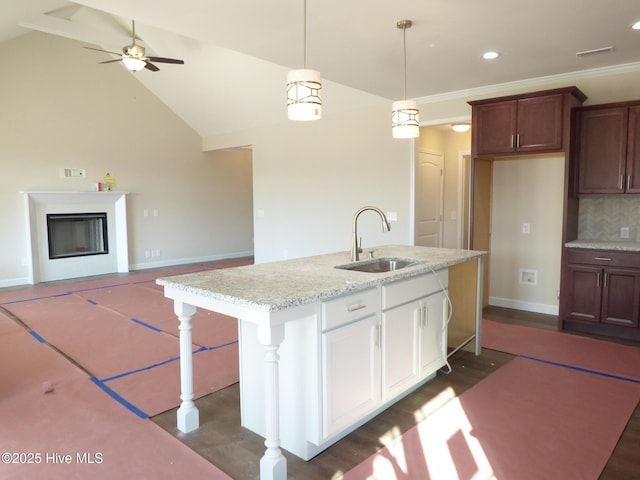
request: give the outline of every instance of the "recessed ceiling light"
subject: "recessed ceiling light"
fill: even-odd
[[[489,60],[498,58],[501,54],[498,52],[492,51],[491,51],[484,53],[482,56],[483,59]]]
[[[640,21],[637,21],[631,25],[631,29],[638,30],[640,30]]]
[[[471,127],[470,123],[455,123],[451,125],[453,130],[457,132],[464,132],[469,131]]]

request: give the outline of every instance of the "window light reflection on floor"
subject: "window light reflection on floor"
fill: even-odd
[[[402,436],[399,427],[393,427],[378,439],[386,447],[375,455],[372,465],[372,473],[366,480],[395,480],[411,478],[427,469],[429,478],[434,479],[463,480],[496,480],[495,475],[478,439],[473,436],[473,429],[453,389],[448,387],[414,413],[418,426]],[[432,414],[442,408],[436,416]]]

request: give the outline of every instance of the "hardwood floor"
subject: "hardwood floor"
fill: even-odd
[[[414,412],[429,412],[437,407],[438,395],[452,390],[458,396],[514,357],[505,353],[484,349],[479,357],[467,351],[459,351],[449,360],[454,370],[448,375],[440,373],[435,378],[311,460],[306,462],[286,452],[289,478],[300,480],[329,480],[349,470],[384,446],[381,438],[395,437],[405,432],[416,424]],[[153,418],[156,423],[231,476],[235,480],[254,480],[259,478],[259,460],[264,452],[263,439],[240,426],[239,385],[234,385],[195,401],[200,413],[201,425],[199,429],[188,434],[182,434],[175,428],[176,410],[171,410]],[[640,478],[640,406],[637,407],[599,480],[631,480]],[[489,307],[485,312],[485,317],[493,320],[556,330],[556,317],[493,307]]]

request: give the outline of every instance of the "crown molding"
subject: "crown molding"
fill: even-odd
[[[493,96],[500,95],[506,90],[529,89],[534,89],[555,86],[560,83],[574,83],[580,80],[591,78],[629,73],[634,73],[640,71],[640,62],[635,62],[624,64],[566,73],[528,79],[474,88],[421,97],[415,99],[420,105],[460,99],[468,100],[474,98]]]

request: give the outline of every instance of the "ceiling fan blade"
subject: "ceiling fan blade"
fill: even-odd
[[[112,52],[104,50],[91,47],[84,46],[83,48],[88,49],[89,49],[105,53],[113,54],[114,55],[121,55],[121,53]]]
[[[159,68],[148,61],[145,61],[145,68],[151,71],[155,71],[153,72],[159,71]]]
[[[160,63],[182,64],[184,64],[184,60],[175,59],[160,57],[154,57],[150,56],[149,55],[148,60]]]
[[[104,64],[117,62],[122,61],[122,58],[118,59],[110,60],[107,61],[99,62],[99,64]]]

